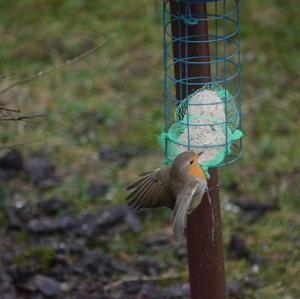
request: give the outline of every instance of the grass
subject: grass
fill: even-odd
[[[46,272],[53,261],[55,257],[55,254],[52,249],[50,249],[46,247],[32,247],[28,248],[15,258],[15,260],[17,267],[21,267],[24,269],[31,269],[34,267],[39,267],[42,271]]]
[[[1,123],[0,141],[5,145],[34,140],[40,141],[20,147],[25,156],[34,151],[44,150],[55,163],[56,171],[65,180],[63,185],[48,192],[59,194],[72,201],[79,211],[90,207],[86,193],[89,180],[106,180],[112,185],[107,196],[98,201],[98,205],[121,203],[124,196],[124,185],[140,172],[159,165],[162,155],[155,140],[162,124],[162,47],[161,0],[101,1],[23,0],[17,6],[12,2],[1,0],[1,46],[0,50],[1,74],[16,72],[16,78],[27,76],[72,57],[114,35],[112,42],[94,55],[72,67],[63,69],[46,77],[15,88],[1,97],[1,101],[20,109],[25,113],[46,112],[46,118],[18,123]],[[300,4],[295,1],[272,0],[264,1],[254,0],[241,3],[242,39],[242,72],[244,105],[243,110],[245,138],[243,159],[231,167],[221,169],[220,181],[225,184],[220,197],[224,199],[243,197],[264,202],[278,202],[282,209],[266,215],[253,225],[246,225],[241,222],[238,215],[223,210],[223,229],[225,243],[236,230],[244,236],[251,251],[262,256],[264,261],[257,274],[262,283],[261,289],[247,291],[247,298],[278,299],[299,297],[300,251],[295,240],[299,238],[300,224],[299,216],[300,204],[297,187],[300,173],[299,79],[300,57],[298,51],[300,44],[300,22],[298,15]],[[169,230],[169,215],[165,212],[158,214],[151,213],[143,217],[144,233],[139,235],[122,234],[115,237],[111,242],[111,249],[116,255],[123,243],[128,245],[132,254],[136,253],[143,237],[164,229]],[[127,144],[147,148],[151,154],[133,159],[124,170],[108,163],[100,163],[97,158],[99,147],[106,144],[119,148]],[[227,281],[240,280],[251,271],[251,266],[245,261],[236,261],[226,258]],[[153,258],[176,259],[176,255],[157,252],[145,252]],[[37,197],[34,187],[17,187],[25,189],[29,199],[35,201]],[[178,271],[187,271],[183,262],[177,261]],[[237,192],[229,192],[229,186],[233,183],[238,184]],[[14,182],[10,186],[0,189],[9,198],[7,188],[16,188]],[[2,86],[14,82],[15,76],[1,82]],[[96,122],[99,115],[104,118],[102,123]]]

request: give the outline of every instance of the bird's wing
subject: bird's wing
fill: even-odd
[[[151,171],[141,174],[141,178],[139,180],[127,187],[127,190],[130,190],[130,194],[126,198],[129,206],[136,210],[143,208],[152,208],[162,206],[169,206],[170,197],[168,193],[167,186],[169,175],[169,167],[164,167]]]
[[[175,207],[173,211],[172,219],[173,231],[174,239],[177,241],[181,239],[184,234],[185,228],[186,230],[187,217],[188,213],[193,197],[195,194],[198,188],[199,183],[197,182],[193,182],[179,193],[176,199],[176,203]]]

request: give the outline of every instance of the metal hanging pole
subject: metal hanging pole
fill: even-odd
[[[214,225],[214,241],[212,241],[212,233],[211,229],[213,224],[211,214],[211,207],[206,195],[201,204],[188,218],[187,239],[188,256],[190,280],[191,294],[192,299],[226,299],[225,275],[224,266],[223,246],[221,228],[221,219],[218,189],[213,187],[218,185],[218,178],[217,169],[210,170],[211,179],[209,181],[209,188],[214,188],[210,194],[213,208],[215,222]]]
[[[191,294],[191,299],[225,299],[226,295],[224,262],[222,237],[221,230],[221,220],[218,187],[217,189],[218,179],[217,169],[211,169],[210,172],[209,188],[213,188],[210,192],[212,207],[206,195],[200,205],[188,218],[187,231],[187,244]],[[198,79],[188,83],[187,86],[182,87],[183,80],[176,84],[176,97],[180,100],[197,89],[197,85],[193,85],[193,83],[204,83],[208,82],[211,74],[209,63],[194,64],[185,65],[187,60],[175,64],[175,77],[178,81],[180,78],[197,77]],[[202,21],[195,24],[191,23],[187,25],[184,20],[177,20],[172,23],[172,35],[175,41],[187,39],[187,36],[198,36],[203,41],[208,40],[208,26],[207,21]],[[209,43],[204,42],[200,43],[189,43],[173,42],[173,53],[174,59],[182,57],[182,53],[186,57],[200,57],[199,61],[209,62]],[[187,11],[185,5],[189,5],[188,9],[191,15],[201,15],[206,16],[207,8],[205,3],[197,4],[186,4],[174,0],[170,0],[170,8],[171,18],[175,16],[182,16],[183,11]],[[212,238],[212,228],[214,228],[214,238]],[[212,209],[214,214],[212,218]]]

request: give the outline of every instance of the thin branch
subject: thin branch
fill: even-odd
[[[125,283],[134,282],[151,282],[164,280],[168,280],[182,278],[182,275],[178,273],[174,274],[174,273],[170,274],[166,274],[161,276],[150,276],[152,277],[147,276],[135,277],[130,277],[124,278],[120,280],[114,282],[105,286],[104,287],[105,292],[106,291],[117,288],[121,286]]]
[[[16,113],[20,113],[20,110],[14,109],[15,108],[11,108],[1,107],[0,105],[0,111],[12,112]]]
[[[82,54],[50,68],[43,71],[41,71],[34,75],[25,78],[15,82],[0,91],[0,95],[4,94],[4,93],[18,85],[21,85],[29,82],[35,79],[40,78],[51,73],[56,71],[64,67],[72,65],[85,58],[89,56],[95,52],[109,43],[113,38],[113,36],[109,36],[103,43],[99,44],[83,53]]]
[[[27,115],[15,117],[7,117],[1,118],[0,116],[0,121],[17,121],[30,119],[37,118],[45,116],[45,114],[40,113],[42,114]]]

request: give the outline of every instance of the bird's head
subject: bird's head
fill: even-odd
[[[189,174],[187,175],[192,176],[201,177],[199,178],[206,181],[205,175],[204,174],[202,170],[198,164],[198,160],[200,156],[201,156],[203,152],[202,151],[198,153],[197,153],[193,151],[185,151],[177,156],[174,160],[172,166],[173,169],[177,172],[184,175]]]

